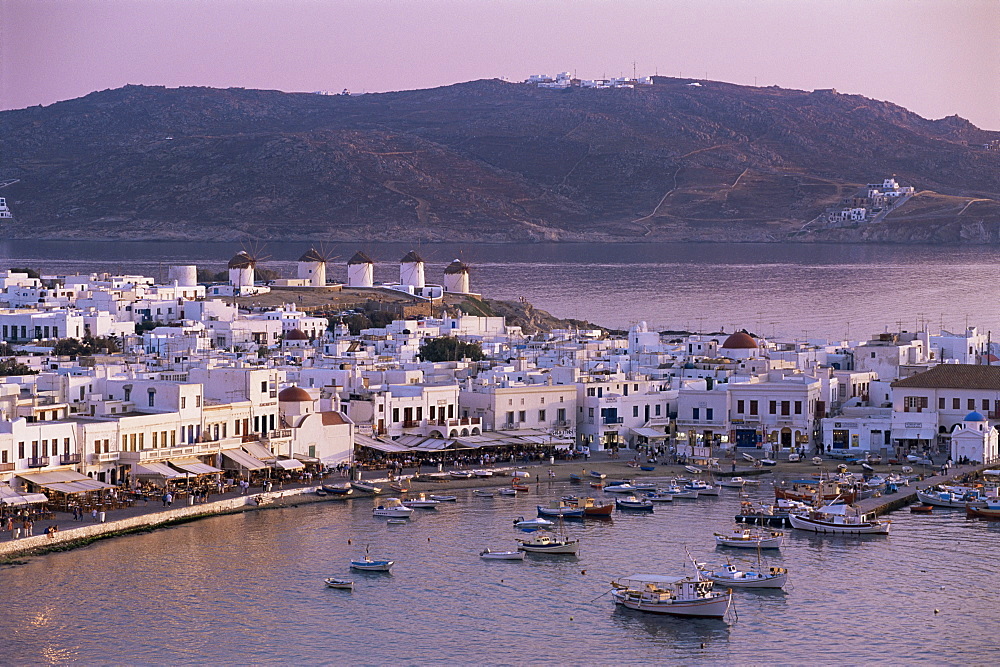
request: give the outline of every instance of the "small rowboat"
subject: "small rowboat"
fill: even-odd
[[[511,485],[511,489],[515,491],[529,491],[529,487],[525,485],[516,483]]]
[[[581,481],[581,479],[580,475],[578,475],[574,473],[575,474],[570,474],[569,477],[570,482],[572,482],[576,483]]]
[[[475,475],[471,472],[467,471],[453,471],[448,474],[454,479],[468,479],[473,477]]]
[[[497,491],[502,496],[517,496],[517,488],[502,488]]]
[[[715,533],[715,537],[717,546],[752,548],[780,548],[782,544],[784,533],[779,531],[755,531],[748,529],[738,528],[727,534]]]
[[[606,478],[607,476],[606,474],[598,472],[599,471],[592,471],[589,473],[591,477],[602,480]]]
[[[427,498],[440,502],[457,502],[458,499],[457,496],[451,495],[444,495],[430,494]]]
[[[933,506],[924,504],[919,505],[915,505],[910,507],[911,513],[928,514],[933,513]]]
[[[518,517],[513,522],[514,526],[519,529],[528,531],[551,528],[555,525],[554,522],[542,518],[530,519],[527,520],[522,517]]]
[[[592,488],[603,489],[605,485],[601,482],[591,482],[590,485]]]
[[[406,487],[401,484],[395,483],[389,485],[390,489],[399,493],[405,493],[409,492],[409,488]]]
[[[351,568],[356,570],[389,572],[394,564],[394,561],[386,559],[372,559],[366,556],[363,560],[351,561]]]
[[[518,560],[523,561],[525,554],[521,551],[491,551],[490,549],[486,549],[480,553],[480,557],[485,560]]]
[[[352,494],[353,490],[350,486],[344,485],[345,486],[329,485],[324,485],[320,488],[330,494],[343,496]]]
[[[377,486],[360,482],[350,482],[352,489],[362,492],[377,494],[381,492],[381,488]]]
[[[328,588],[341,589],[353,589],[353,581],[333,577],[325,579],[325,583]]]
[[[874,468],[870,465],[867,463],[862,462],[864,463],[861,463],[861,467],[866,471],[870,472],[874,472]]]
[[[700,474],[704,471],[694,466],[687,465],[683,467],[686,471],[692,474]]]
[[[316,489],[315,494],[320,497],[325,497],[329,495],[327,491],[326,491],[321,488],[317,488],[319,489]]]
[[[406,519],[402,518],[391,518],[393,519],[388,519],[386,523],[392,525],[404,525],[410,522]]]
[[[817,466],[821,466],[823,465],[823,461],[822,457],[816,456],[811,459],[812,463]]]
[[[651,465],[648,465],[644,466],[640,466],[640,470],[643,471],[653,471],[655,470],[655,466]]]
[[[489,498],[493,498],[495,494],[493,491],[483,490],[474,490],[472,494],[478,497]]]
[[[653,502],[648,499],[639,499],[634,496],[629,496],[625,498],[616,498],[615,500],[617,508],[623,510],[642,511],[653,512]]]
[[[485,478],[492,477],[494,473],[492,472],[494,471],[478,469],[473,471],[473,473],[476,477]]]

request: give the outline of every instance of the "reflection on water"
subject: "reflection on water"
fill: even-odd
[[[786,592],[735,590],[734,606],[739,618],[727,622],[652,616],[614,607],[607,594],[611,579],[637,572],[677,574],[689,571],[685,549],[701,562],[756,561],[756,555],[716,553],[712,533],[729,527],[737,504],[736,494],[660,507],[651,515],[617,513],[613,521],[566,523],[566,533],[583,541],[579,558],[532,555],[522,562],[480,560],[480,550],[514,547],[513,516],[532,516],[536,503],[566,494],[572,486],[546,483],[525,497],[484,499],[459,490],[460,502],[417,514],[409,525],[391,526],[371,517],[371,500],[359,499],[213,518],[147,534],[98,542],[82,549],[31,559],[27,565],[1,569],[5,606],[0,621],[5,663],[286,663],[443,664],[549,662],[586,665],[610,662],[694,663],[985,663],[993,649],[993,638],[982,623],[994,614],[998,576],[990,565],[1000,537],[996,524],[966,520],[959,511],[924,516],[896,513],[891,537],[825,537],[791,531],[782,550],[765,556],[768,563],[790,569]],[[398,561],[391,575],[348,571],[349,560],[363,554],[367,545],[371,553]],[[327,589],[323,578],[344,575],[356,581],[354,592]]]

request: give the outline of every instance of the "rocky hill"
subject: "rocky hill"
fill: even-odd
[[[478,81],[435,89],[357,96],[330,96],[237,89],[126,87],[51,105],[0,113],[0,183],[18,180],[0,189],[17,218],[4,232],[18,238],[377,240],[448,241],[605,240],[609,241],[760,240],[1000,241],[1000,151],[981,148],[999,137],[957,117],[930,121],[893,104],[829,91],[801,91],[657,77],[655,85],[626,89],[543,90],[524,84]],[[892,175],[921,194],[873,226],[799,233],[804,223],[863,184]]]

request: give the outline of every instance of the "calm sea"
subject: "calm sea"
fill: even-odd
[[[426,258],[428,282],[441,281],[443,267],[457,257],[473,265],[472,288],[491,298],[512,299],[523,297],[558,316],[585,319],[604,326],[625,328],[641,320],[658,329],[713,331],[746,328],[757,333],[801,338],[860,339],[885,330],[913,330],[925,323],[933,330],[941,327],[962,331],[967,324],[1000,332],[1000,311],[993,306],[1000,298],[997,258],[1000,250],[992,247],[763,244],[573,244],[481,245],[331,244],[322,249],[334,258],[329,270],[330,278],[345,280],[347,259],[361,248],[376,261],[376,281],[398,281],[398,260],[412,248]],[[0,241],[0,268],[27,264],[47,272],[135,271],[165,278],[169,264],[188,263],[222,271],[227,260],[242,248],[237,244],[199,243]],[[293,276],[294,262],[309,246],[304,243],[271,243],[252,249],[264,258],[262,265]]]
[[[684,574],[686,550],[712,565],[756,555],[715,547],[712,532],[728,528],[738,505],[735,493],[658,507],[653,515],[617,513],[610,521],[567,522],[566,532],[583,540],[580,557],[530,556],[523,562],[481,561],[479,550],[514,548],[513,517],[534,515],[535,503],[565,494],[570,486],[558,482],[517,498],[482,499],[460,490],[458,502],[431,511],[421,510],[409,525],[390,525],[371,516],[372,500],[359,499],[214,518],[146,534],[103,541],[78,550],[31,559],[27,565],[0,569],[3,594],[0,634],[4,639],[0,662],[7,664],[369,664],[373,665],[494,664],[985,664],[994,662],[998,575],[993,565],[1000,536],[999,524],[966,520],[961,511],[937,510],[930,517],[895,512],[892,536],[822,537],[791,530],[781,551],[767,555],[769,562],[790,569],[786,591],[736,591],[735,614],[726,621],[657,617],[614,607],[607,594],[610,578],[637,573]],[[353,573],[354,592],[325,589],[324,577],[348,574],[348,561],[365,549],[398,560],[391,574]]]

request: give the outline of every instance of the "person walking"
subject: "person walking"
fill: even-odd
[[[172,506],[173,498],[173,497],[172,493],[168,491],[165,496],[165,501],[168,508]]]

